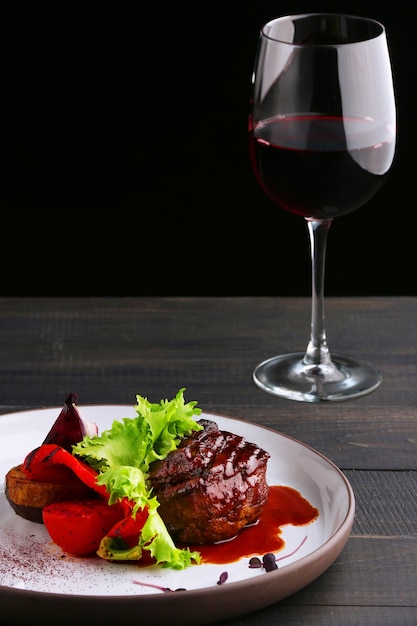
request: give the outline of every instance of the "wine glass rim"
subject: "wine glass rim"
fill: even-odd
[[[346,13],[328,12],[305,12],[307,13],[289,14],[279,16],[270,20],[263,25],[260,30],[261,36],[273,42],[290,45],[292,47],[316,47],[333,48],[347,46],[369,40],[376,39],[385,33],[385,27],[381,22],[373,18]],[[367,38],[359,37],[344,42],[326,43],[315,43],[304,42],[300,43],[292,42],[286,39],[271,35],[266,32],[267,28],[272,26],[280,22],[292,21],[304,19],[310,17],[321,17],[326,18],[335,17],[339,19],[357,20],[365,23],[366,22],[375,26],[377,30],[374,35],[370,34]]]

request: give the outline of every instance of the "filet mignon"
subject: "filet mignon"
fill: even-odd
[[[173,538],[177,543],[188,544],[205,544],[229,539],[236,535],[243,527],[256,521],[259,517],[267,501],[269,488],[266,479],[266,471],[269,453],[238,435],[219,430],[218,425],[210,420],[200,420],[203,429],[184,439],[176,450],[169,453],[165,459],[152,464],[149,478],[155,495],[160,503],[159,512]]]

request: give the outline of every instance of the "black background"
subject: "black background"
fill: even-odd
[[[414,190],[414,147],[416,132],[415,0],[382,5],[380,1],[344,2],[259,1],[246,3],[217,1],[206,3],[131,4],[127,3],[14,3],[1,8],[1,143],[2,157],[0,195],[1,240],[0,245],[0,296],[168,295],[310,295],[310,264],[305,221],[273,205],[258,187],[250,167],[247,144],[248,89],[261,24],[283,13],[337,11],[377,18],[386,26],[393,67],[398,113],[398,139],[395,165],[383,190],[362,209],[334,221],[329,234],[325,295],[417,295]]]

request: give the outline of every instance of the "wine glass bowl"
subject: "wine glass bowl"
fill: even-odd
[[[252,82],[252,96],[249,123],[250,154],[255,175],[262,190],[276,205],[304,218],[308,228],[312,266],[312,307],[310,339],[306,351],[272,357],[256,367],[253,374],[255,383],[268,392],[291,399],[307,401],[342,400],[362,395],[377,389],[383,376],[373,365],[351,357],[330,353],[325,332],[324,299],[325,258],[328,232],[333,219],[354,211],[368,202],[379,190],[386,180],[394,159],[396,136],[396,111],[391,67],[385,29],[381,23],[367,18],[331,13],[282,16],[265,24],[261,30]]]

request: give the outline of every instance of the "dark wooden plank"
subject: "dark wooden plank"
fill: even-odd
[[[387,537],[352,536],[348,541],[344,551],[331,567],[317,580],[300,592],[297,602],[308,605],[320,605],[333,606],[348,605],[358,606],[413,607],[417,608],[417,571],[416,562],[417,536]],[[290,604],[296,602],[294,597]]]
[[[373,607],[315,606],[281,604],[228,621],[217,622],[215,626],[323,626],[356,626],[360,625],[369,626],[416,626],[417,620],[417,609],[413,607]]]
[[[42,299],[20,303],[3,299],[0,308],[3,350],[12,349],[18,360],[27,357],[42,359],[45,367],[51,369],[70,356],[86,367],[86,355],[93,368],[104,357],[116,359],[122,368],[146,366],[149,377],[152,372],[152,364],[166,362],[166,368],[170,373],[175,362],[181,368],[193,366],[197,369],[195,379],[201,379],[209,367],[221,390],[239,385],[239,393],[252,405],[256,397],[248,383],[253,368],[259,360],[271,356],[280,350],[304,349],[308,334],[303,330],[308,302],[304,299],[160,299]],[[337,341],[337,348],[375,360],[387,373],[385,384],[375,393],[386,401],[390,385],[397,384],[399,391],[414,392],[414,386],[408,384],[409,377],[414,376],[417,367],[412,356],[412,340],[416,333],[412,323],[417,311],[415,299],[402,298],[394,309],[389,299],[365,301],[331,301],[332,321],[343,341]],[[359,401],[372,405],[374,394]],[[267,405],[272,399],[260,392]],[[353,329],[349,331],[348,324],[353,318]],[[407,395],[401,400],[407,405]]]
[[[172,396],[182,386],[187,388],[187,396],[198,401],[205,410],[248,419],[289,434],[314,447],[345,469],[416,469],[415,407],[417,403],[417,363],[414,357],[415,320],[417,315],[417,298],[331,299],[328,305],[330,323],[338,345],[352,353],[363,354],[385,367],[385,381],[375,393],[348,403],[306,404],[278,399],[259,390],[252,381],[252,369],[259,360],[281,349],[300,348],[304,339],[309,304],[308,299],[238,298],[211,299],[203,298],[87,298],[65,299],[41,298],[32,300],[0,299],[0,353],[1,411],[61,405],[68,391],[75,390],[83,404],[133,403],[137,392],[154,399]]]
[[[347,403],[312,404],[280,402],[267,407],[260,405],[257,410],[252,406],[235,404],[231,409],[227,404],[215,407],[219,412],[253,421],[296,438],[314,447],[344,469],[372,469],[413,470],[417,469],[417,444],[415,407],[400,407],[394,411],[391,407],[363,405],[360,399]]]
[[[389,471],[344,471],[354,491],[356,503],[356,510],[355,519],[352,531],[353,535],[406,536],[417,536],[417,472],[403,471],[399,472]]]

